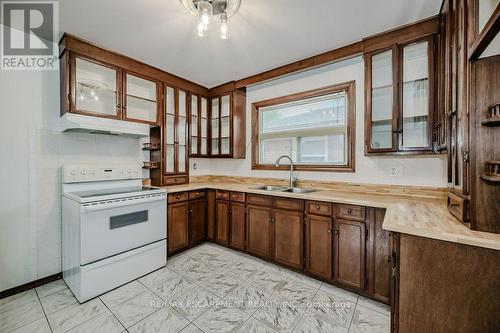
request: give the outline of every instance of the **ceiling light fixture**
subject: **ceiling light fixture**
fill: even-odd
[[[238,10],[240,6],[241,0],[179,0],[189,12],[196,17],[196,31],[199,37],[205,37],[208,27],[213,16],[218,16],[219,31],[221,39],[228,39],[229,35],[228,18],[234,15]]]

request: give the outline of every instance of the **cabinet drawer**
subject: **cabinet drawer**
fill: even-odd
[[[280,209],[291,210],[303,211],[304,205],[304,201],[302,200],[288,199],[276,197],[275,200],[275,207]]]
[[[311,201],[307,201],[306,204],[306,210],[308,214],[318,215],[327,216],[331,216],[333,211],[331,203],[319,202]]]
[[[248,194],[247,197],[247,203],[250,204],[264,206],[272,206],[273,204],[273,199],[272,197],[259,195]]]
[[[466,214],[465,215],[466,210],[465,205],[466,207],[466,200],[452,193],[448,193],[448,198],[447,203],[449,212],[462,222],[464,223],[468,222]]]
[[[186,176],[180,176],[170,177],[164,176],[163,179],[163,184],[164,186],[175,185],[185,184],[188,183],[188,177]]]
[[[364,221],[366,216],[366,211],[365,207],[353,205],[338,205],[338,217],[341,218],[360,221]]]
[[[219,199],[225,200],[229,200],[229,192],[227,191],[217,190],[216,193],[216,198]]]
[[[173,203],[187,201],[189,196],[188,197],[188,192],[177,192],[179,193],[174,193],[168,194],[168,203]]]
[[[189,199],[191,200],[201,198],[205,198],[206,196],[206,191],[193,191],[189,192]]]
[[[230,195],[230,199],[231,201],[244,203],[245,201],[245,193],[237,192],[231,192]]]

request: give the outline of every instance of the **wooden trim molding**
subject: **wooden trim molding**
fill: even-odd
[[[500,30],[500,4],[498,4],[494,12],[491,16],[487,22],[485,26],[479,34],[470,48],[468,52],[468,57],[469,61],[474,61],[478,59],[491,42],[497,35]]]
[[[273,79],[278,77],[323,65],[351,57],[362,53],[362,42],[356,42],[351,44],[301,60],[251,76],[235,81],[235,88],[241,88]]]
[[[29,282],[25,284],[8,289],[0,292],[0,299],[3,299],[16,294],[41,286],[50,282],[52,282],[62,278],[62,273],[57,273],[53,275],[52,275],[33,281]]]
[[[137,73],[137,72],[156,80],[161,81],[167,84],[182,88],[198,94],[209,95],[209,89],[191,81],[185,79],[169,73],[155,67],[143,63],[130,57],[111,50],[67,33],[64,33],[59,43],[60,49],[60,57],[68,50],[87,55],[92,58],[107,63],[112,64],[117,67],[123,68]]]
[[[232,82],[226,83],[229,84],[233,83],[236,89],[245,87],[294,73],[310,69],[359,55],[363,53],[369,52],[388,47],[395,43],[402,43],[411,40],[435,34],[439,32],[439,14],[431,17],[365,38],[360,41],[355,42],[330,51],[313,56],[282,66],[272,69]],[[222,87],[226,85],[224,84],[217,87]]]
[[[355,124],[356,120],[355,105],[355,80],[343,83],[334,85],[307,91],[279,97],[252,103],[252,122],[251,143],[252,165],[252,170],[289,170],[289,167],[285,165],[276,166],[272,164],[259,164],[259,108],[325,95],[337,92],[346,91],[347,105],[346,115],[347,117],[347,165],[338,165],[300,164],[294,165],[294,169],[300,171],[324,171],[347,172],[355,172]]]

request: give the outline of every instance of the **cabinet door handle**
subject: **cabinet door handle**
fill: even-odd
[[[339,234],[339,232],[336,228],[336,230],[334,230],[334,234],[337,235]]]
[[[352,214],[352,209],[349,209],[347,210],[348,214]]]
[[[320,206],[318,205],[316,205],[316,209],[319,210],[320,208]]]
[[[332,230],[330,229],[328,229],[328,233],[331,233]]]

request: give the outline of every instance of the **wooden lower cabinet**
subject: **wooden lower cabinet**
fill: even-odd
[[[167,248],[169,254],[177,252],[189,246],[189,202],[182,202],[180,203],[174,203],[168,205],[167,220],[167,224],[168,228],[167,233]]]
[[[366,238],[365,223],[355,221],[335,219],[334,244],[334,280],[346,286],[361,290],[365,289],[365,244]]]
[[[245,250],[245,204],[241,203],[231,202],[230,207],[229,245],[231,247],[235,249],[241,250]]]
[[[295,268],[302,269],[303,263],[303,211],[292,211],[276,209],[274,211],[273,223],[274,225],[274,247],[273,259],[278,262]]]
[[[168,216],[168,246],[169,254],[175,253],[207,240],[212,240],[222,245],[254,255],[300,271],[329,283],[337,284],[366,296],[388,304],[392,303],[391,294],[392,267],[394,260],[391,255],[391,234],[381,229],[386,210],[350,205],[338,205],[324,202],[306,201],[263,195],[235,195],[228,191],[209,190],[199,195],[181,193],[169,195]]]
[[[332,237],[333,223],[331,217],[308,215],[306,219],[305,230],[305,271],[310,274],[322,279],[328,280],[332,280],[332,258],[333,254]]]
[[[216,215],[215,194],[215,190],[208,190],[207,193],[207,240],[213,241],[215,238],[215,229],[216,225],[215,221]]]
[[[229,245],[229,202],[221,200],[216,200],[216,216],[215,241],[223,245]]]
[[[207,204],[206,199],[200,199],[189,202],[190,221],[190,245],[194,245],[202,243],[206,239],[207,229]]]
[[[463,333],[476,332],[500,332],[500,299],[499,295],[500,287],[500,251],[404,234],[395,233],[391,237],[398,239],[396,248],[397,266],[395,272],[394,299],[392,303],[393,327],[392,332],[459,332]]]
[[[390,232],[383,230],[382,226],[385,215],[385,209],[376,208],[370,208],[371,212],[374,216],[373,222],[368,225],[370,237],[367,242],[367,262],[368,292],[377,300],[389,304],[390,302],[390,298],[391,284],[390,286],[392,261],[393,259],[390,255]]]
[[[272,225],[273,209],[271,208],[248,205],[247,208],[247,239],[246,250],[250,253],[265,258],[269,259],[272,257],[273,237],[273,229]]]

